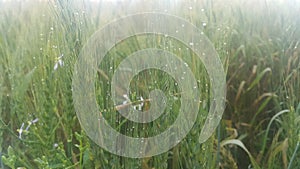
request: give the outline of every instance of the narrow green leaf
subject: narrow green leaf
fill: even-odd
[[[269,123],[267,127],[263,141],[263,145],[261,149],[261,154],[263,154],[266,146],[268,135],[271,125],[276,118],[285,113],[289,112],[289,110],[283,110],[279,112],[273,116]]]
[[[254,168],[255,169],[260,169],[259,165],[257,163],[251,154],[245,146],[240,140],[236,139],[231,139],[229,140],[225,140],[221,142],[221,145],[222,147],[229,144],[233,144],[238,146],[244,150],[247,154],[249,157],[252,164]]]
[[[256,78],[250,85],[247,89],[247,91],[250,91],[253,87],[259,83],[259,82],[267,72],[272,72],[271,69],[272,68],[267,67],[269,68],[264,69]]]

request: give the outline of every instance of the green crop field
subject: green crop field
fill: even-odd
[[[161,169],[248,169],[293,169],[300,168],[300,18],[300,2],[296,0],[240,0],[146,1],[113,1],[63,0],[35,1],[0,0],[0,158],[0,168],[26,169],[39,168],[88,168],[119,169],[124,168]],[[112,100],[111,88],[114,72],[124,59],[135,52],[149,47],[167,51],[184,61],[195,76],[200,95],[199,110],[196,122],[183,140],[166,152],[152,157],[134,158],[119,156],[109,152],[97,145],[80,123],[93,123],[78,119],[74,102],[72,81],[75,67],[82,50],[92,35],[114,19],[138,12],[159,12],[179,16],[199,28],[212,44],[219,56],[226,75],[226,107],[219,125],[210,138],[203,143],[199,143],[199,137],[211,105],[212,89],[215,85],[211,83],[205,66],[190,47],[171,37],[158,34],[153,35],[143,34],[132,36],[115,44],[106,54],[95,72],[94,83],[95,99],[99,107],[99,116],[104,117],[109,125],[118,132],[131,137],[142,138],[154,136],[168,129],[178,116],[184,95],[188,95],[188,91],[183,91],[175,79],[167,73],[154,68],[141,71],[131,79],[128,94],[123,87],[115,89],[115,94],[125,101],[115,104]],[[139,123],[128,120],[117,112],[130,105],[139,110],[149,110],[153,99],[149,96],[154,89],[160,89],[166,97],[166,103],[162,116],[149,123]],[[131,26],[127,25],[120,25],[121,30]],[[136,60],[132,65],[143,64]],[[182,34],[189,36],[188,30]],[[173,26],[165,24],[166,29]],[[126,80],[119,78],[120,83]]]

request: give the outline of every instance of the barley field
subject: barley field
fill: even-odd
[[[0,0],[0,158],[0,169],[64,168],[139,169],[251,169],[300,169],[300,16],[300,2],[296,0],[224,0],[150,1],[142,0],[138,1],[122,0],[117,1],[61,0]],[[182,91],[176,79],[164,72],[154,68],[141,71],[130,80],[128,96],[122,87],[116,89],[114,94],[122,98],[117,104],[112,101],[112,83],[114,72],[124,59],[135,52],[150,47],[170,52],[186,63],[195,77],[200,99],[198,115],[192,128],[184,138],[168,151],[151,157],[133,158],[116,155],[98,146],[82,125],[84,123],[92,123],[92,119],[80,120],[74,106],[73,83],[74,68],[83,49],[92,35],[107,24],[120,17],[140,12],[156,12],[175,15],[184,19],[200,29],[211,43],[218,55],[223,66],[214,69],[223,69],[226,74],[226,107],[219,125],[205,142],[199,143],[200,132],[203,127],[211,105],[212,90],[213,86],[205,66],[190,47],[171,37],[158,34],[152,35],[142,34],[130,37],[115,44],[103,58],[93,78],[95,95],[95,101],[99,106],[99,111],[113,129],[127,136],[138,138],[144,138],[154,136],[168,129],[180,114],[181,101],[188,92]],[[162,116],[149,123],[138,123],[130,121],[117,112],[125,108],[129,103],[137,110],[149,110],[152,103],[151,92],[160,88],[165,96],[165,105]],[[125,24],[119,27],[126,29],[131,23]],[[189,36],[190,32],[182,32],[182,36]],[[171,29],[173,25],[166,25],[166,29]],[[137,61],[131,65],[142,64]],[[121,83],[126,79],[119,78]]]

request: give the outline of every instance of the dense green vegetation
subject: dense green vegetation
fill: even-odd
[[[101,3],[82,1],[63,1],[35,2],[31,1],[11,2],[0,1],[0,153],[1,159],[0,168],[141,168],[146,169],[155,168],[220,168],[225,169],[242,168],[291,169],[300,167],[300,155],[299,151],[300,133],[300,4],[296,0],[282,1],[212,1],[206,0],[199,2],[193,1],[175,5],[168,5],[161,2],[140,2],[135,4],[127,2],[115,6]],[[155,69],[146,70],[134,77],[130,87],[131,92],[130,99],[140,104],[140,97],[147,99],[150,91],[157,88],[164,89],[168,99],[165,115],[148,124],[139,124],[128,121],[116,112],[120,107],[115,107],[110,98],[110,83],[114,70],[127,55],[154,44],[157,48],[167,50],[175,54],[186,62],[197,78],[202,100],[197,122],[184,140],[168,152],[150,158],[134,159],[116,156],[100,148],[88,137],[78,122],[72,99],[72,77],[75,63],[85,43],[92,34],[115,17],[122,16],[133,11],[165,11],[165,7],[168,13],[178,15],[186,19],[201,29],[214,45],[219,54],[227,74],[227,90],[226,109],[218,129],[209,140],[202,144],[198,143],[199,134],[209,108],[210,85],[208,76],[200,60],[194,60],[194,53],[181,43],[164,36],[148,36],[142,35],[129,38],[125,41],[116,45],[105,57],[97,73],[95,87],[98,103],[102,109],[103,115],[116,130],[132,137],[147,137],[161,132],[174,122],[179,110],[180,89],[172,77]],[[149,108],[149,102],[145,102],[143,109]]]

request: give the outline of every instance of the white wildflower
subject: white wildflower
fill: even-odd
[[[58,57],[56,62],[54,66],[54,70],[57,70],[58,66],[62,67],[64,64],[63,59],[62,61],[63,53],[62,55]]]
[[[141,103],[133,106],[134,109],[140,111],[142,111],[142,107],[144,106],[144,100],[142,96],[141,95],[140,100]]]
[[[24,131],[24,133],[28,132],[29,129],[31,125],[37,122],[38,120],[38,118],[37,118],[33,120],[28,122],[28,124],[26,128],[24,129],[26,130],[23,130],[24,126],[24,124],[23,122],[21,126],[19,130],[18,128],[17,130],[19,134],[18,138],[19,136],[19,139],[22,139],[22,135]]]
[[[33,120],[28,122],[28,125],[25,130],[28,131],[31,125],[37,122],[38,120],[38,118],[37,118]]]
[[[20,129],[17,130],[19,134],[19,139],[22,139],[22,136],[24,124],[23,122],[20,128]]]
[[[144,100],[142,96],[140,97],[141,105],[142,106],[144,106]]]
[[[123,97],[127,100],[123,101],[122,105],[123,104],[124,105],[128,103],[129,101],[130,103],[130,100],[127,94],[124,94]]]

